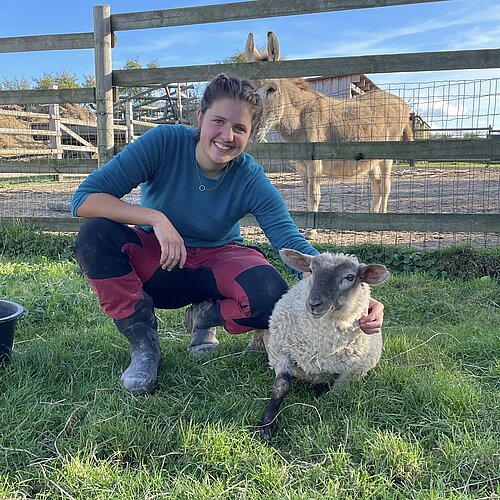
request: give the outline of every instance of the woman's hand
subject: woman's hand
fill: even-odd
[[[93,193],[87,197],[78,210],[78,216],[89,218],[98,217],[105,217],[120,223],[137,225],[152,226],[161,248],[160,265],[163,269],[170,271],[178,265],[181,269],[184,266],[187,254],[185,246],[182,238],[170,221],[162,212],[153,209],[127,203],[111,195],[103,193]]]
[[[153,230],[159,242],[161,250],[160,262],[160,266],[168,271],[170,271],[178,265],[182,269],[186,260],[187,254],[183,239],[169,220],[165,217],[160,221],[153,224]]]
[[[380,333],[383,322],[384,310],[384,305],[380,302],[372,298],[371,298],[369,303],[368,310],[364,315],[360,318],[359,323],[361,330],[366,334],[371,335],[376,333]]]

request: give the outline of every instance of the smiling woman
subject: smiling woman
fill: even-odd
[[[154,308],[174,309],[192,304],[185,312],[185,325],[192,335],[188,351],[201,356],[220,347],[214,329],[222,325],[228,333],[238,334],[257,328],[267,328],[270,314],[275,303],[288,288],[284,279],[259,251],[244,246],[238,221],[248,213],[253,214],[275,248],[290,247],[311,255],[318,253],[303,237],[292,220],[280,195],[251,156],[243,151],[258,128],[262,114],[262,101],[249,81],[220,74],[207,87],[197,114],[199,129],[190,129],[182,125],[162,125],[151,130],[127,147],[105,166],[91,174],[78,188],[72,200],[72,214],[91,219],[84,224],[77,238],[76,255],[85,276],[98,296],[102,308],[114,321],[118,329],[130,342],[132,362],[120,379],[125,390],[135,395],[150,393],[156,388],[160,349]],[[141,185],[141,206],[128,204],[120,198]]]

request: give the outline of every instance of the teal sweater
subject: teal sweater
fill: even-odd
[[[105,165],[88,176],[80,185],[72,198],[71,209],[74,216],[87,196],[93,193],[107,193],[120,199],[141,184],[141,205],[163,212],[172,223],[183,239],[186,247],[216,247],[232,242],[242,243],[239,220],[247,214],[253,214],[269,240],[275,249],[291,248],[313,256],[318,253],[298,231],[279,193],[266,176],[261,166],[249,154],[244,153],[240,159],[229,164],[226,173],[214,179],[206,177],[198,168],[195,156],[196,139],[194,130],[181,125],[160,125],[141,136]],[[200,179],[206,190],[200,191]]]

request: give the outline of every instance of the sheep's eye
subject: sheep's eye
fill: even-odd
[[[275,93],[276,89],[277,88],[271,87],[270,86],[267,90],[267,94],[269,95]]]
[[[351,282],[354,281],[355,277],[355,275],[351,274],[349,275],[348,275],[344,278],[347,280]]]

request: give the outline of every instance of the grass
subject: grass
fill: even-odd
[[[435,277],[420,273],[394,273],[390,280],[377,288],[374,295],[386,304],[383,359],[375,370],[337,396],[326,394],[317,397],[307,384],[296,382],[283,407],[279,432],[270,445],[258,441],[252,433],[269,396],[273,376],[262,354],[240,355],[250,337],[219,334],[223,350],[207,359],[194,359],[187,354],[188,335],[182,324],[182,311],[158,311],[163,358],[159,391],[152,396],[135,398],[118,389],[116,383],[129,358],[127,344],[98,306],[98,302],[73,261],[56,245],[56,255],[42,257],[26,242],[33,255],[0,255],[0,297],[22,303],[29,313],[18,321],[13,364],[0,370],[0,498],[147,499],[151,498],[200,499],[314,499],[318,498],[459,499],[499,498],[500,492],[500,390],[499,283],[494,277]],[[41,252],[49,255],[53,241]]]

